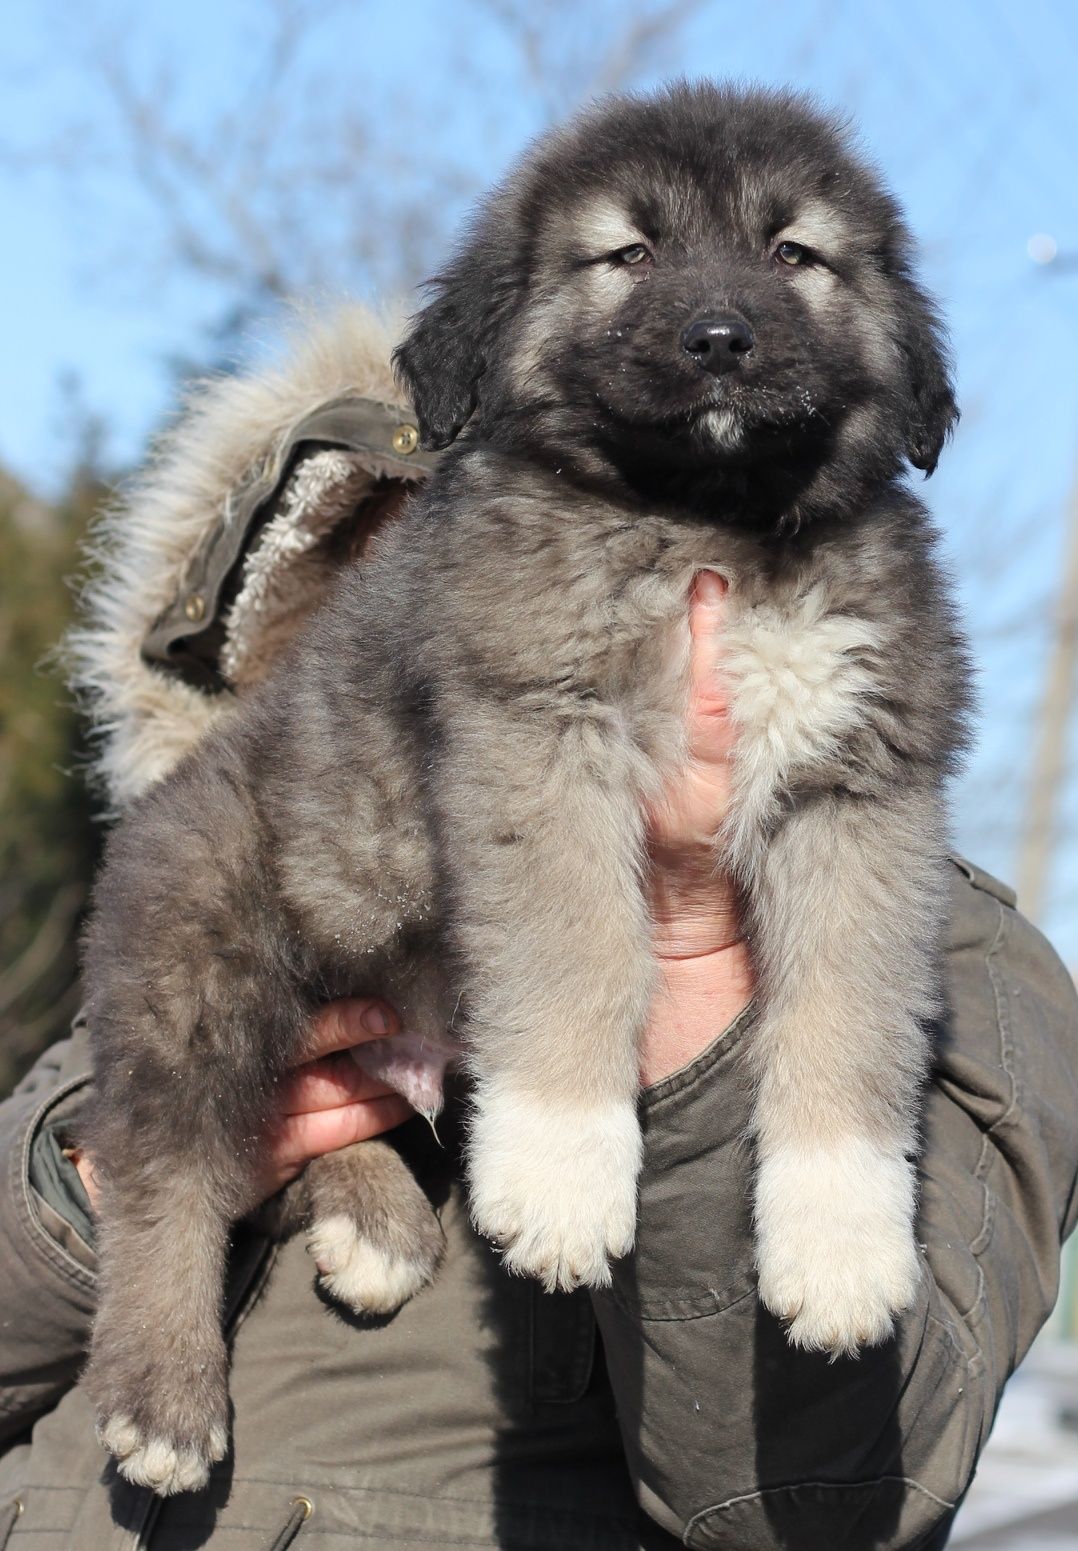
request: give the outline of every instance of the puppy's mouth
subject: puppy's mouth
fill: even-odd
[[[716,383],[694,398],[682,413],[681,419],[694,425],[737,424],[743,432],[755,427],[780,427],[792,430],[823,418],[822,408],[809,388],[780,389],[763,382],[734,378]]]
[[[754,432],[782,431],[787,434],[818,427],[828,419],[810,386],[787,382],[779,386],[762,379],[762,374],[750,375],[738,370],[716,378],[702,372],[678,373],[676,377],[656,374],[653,358],[639,363],[648,390],[634,402],[623,401],[620,394],[604,403],[608,414],[627,428],[645,429],[676,439],[688,436],[713,448],[733,450],[747,442]]]

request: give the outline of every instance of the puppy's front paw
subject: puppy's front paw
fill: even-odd
[[[884,1342],[893,1330],[894,1317],[913,1303],[920,1277],[920,1263],[913,1234],[914,1182],[912,1166],[903,1158],[891,1156],[862,1140],[850,1140],[830,1149],[782,1149],[762,1160],[757,1184],[756,1221],[760,1297],[769,1310],[785,1321],[792,1344],[837,1355],[855,1355],[859,1347]]]
[[[117,1412],[103,1419],[98,1429],[99,1440],[116,1457],[118,1471],[135,1485],[147,1487],[163,1496],[202,1489],[208,1482],[212,1465],[224,1458],[227,1451],[227,1430],[223,1421],[212,1423],[197,1431],[180,1436],[150,1431],[125,1413]]]
[[[501,1246],[508,1269],[537,1278],[548,1291],[610,1284],[609,1261],[627,1254],[635,1236],[636,1181],[640,1166],[641,1140],[635,1106],[621,1102],[571,1110],[490,1086],[479,1093],[469,1144],[472,1214],[477,1228]]]
[[[434,1277],[442,1247],[441,1236],[433,1231],[405,1247],[387,1236],[379,1243],[351,1217],[340,1212],[317,1219],[308,1233],[308,1248],[318,1267],[322,1285],[333,1298],[359,1314],[385,1314],[397,1310]],[[437,1225],[431,1216],[432,1231]]]

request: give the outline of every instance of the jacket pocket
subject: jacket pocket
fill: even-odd
[[[532,1282],[528,1287],[530,1310],[530,1397],[534,1405],[569,1405],[580,1401],[588,1387],[593,1367],[595,1337],[595,1318],[586,1288],[570,1293],[549,1294]]]

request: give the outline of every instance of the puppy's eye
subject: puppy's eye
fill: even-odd
[[[774,252],[774,257],[788,266],[794,266],[807,264],[811,262],[812,256],[809,250],[801,244],[787,240],[778,244]]]
[[[647,247],[642,244],[634,244],[615,252],[611,256],[614,261],[629,266],[636,266],[653,262],[653,256]]]

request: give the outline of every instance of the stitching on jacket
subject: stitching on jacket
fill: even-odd
[[[982,1254],[990,1242],[994,1224],[994,1203],[985,1183],[985,1176],[990,1165],[994,1132],[1013,1112],[1015,1105],[1015,1090],[1014,1075],[1009,1062],[1009,1051],[1007,1045],[1009,1030],[1005,1025],[1001,996],[1001,987],[994,970],[993,958],[999,949],[1008,930],[1009,922],[1001,903],[996,901],[998,920],[996,932],[984,956],[985,969],[993,992],[999,1041],[1001,1066],[1007,1072],[1011,1085],[1011,1099],[1005,1111],[984,1130],[974,1176],[985,1190],[985,1210],[980,1231],[968,1247],[974,1255]]]
[[[473,1497],[409,1490],[381,1485],[350,1485],[343,1483],[331,1473],[323,1474],[315,1468],[306,1472],[305,1483],[341,1495],[383,1495],[437,1504],[441,1502],[470,1507],[490,1508],[492,1501],[489,1497]],[[556,1507],[523,1499],[499,1497],[495,1505],[499,1511],[504,1509],[526,1515],[537,1515],[542,1519],[567,1519],[575,1522],[614,1523],[631,1526],[637,1522],[635,1516]],[[282,1476],[263,1477],[246,1473],[232,1477],[233,1488],[246,1484],[281,1488],[286,1478]],[[197,1523],[204,1524],[204,1519],[198,1518]]]
[[[952,1354],[952,1360],[963,1367],[972,1377],[980,1369],[978,1361],[980,1354],[979,1348],[973,1353],[968,1352],[962,1345],[952,1324],[930,1313],[926,1313],[926,1322],[936,1327],[945,1337]],[[967,1316],[959,1315],[959,1320],[965,1323]]]
[[[651,1323],[682,1322],[725,1314],[747,1300],[755,1297],[756,1287],[754,1278],[750,1286],[745,1287],[746,1273],[742,1273],[740,1277],[725,1288],[709,1289],[702,1293],[657,1299],[644,1299],[630,1298],[615,1290],[607,1289],[596,1292],[592,1295],[612,1303],[630,1318],[637,1318]]]
[[[1011,1084],[1011,1098],[1007,1109],[988,1129],[989,1137],[1000,1127],[1007,1123],[1019,1106],[1020,1083],[1014,1064],[1015,1048],[1009,1018],[1005,988],[993,961],[1009,932],[1011,918],[1005,913],[1003,905],[997,902],[997,909],[999,913],[999,928],[992,946],[986,956],[986,965],[993,988],[997,1012],[997,1020],[1000,1037],[1000,1058]]]
[[[976,1291],[972,1301],[966,1310],[959,1312],[959,1318],[963,1324],[969,1326],[977,1322],[983,1313],[985,1301],[985,1278],[983,1268],[979,1259],[975,1258],[977,1281]],[[970,1251],[975,1257],[981,1252],[970,1245]],[[992,1219],[994,1227],[994,1213]],[[979,1243],[975,1239],[974,1244]]]
[[[984,1180],[977,1175],[977,1182],[981,1187],[983,1196],[981,1226],[977,1234],[969,1243],[969,1251],[976,1256],[980,1256],[990,1243],[994,1232],[996,1213],[996,1200],[993,1194],[988,1188]],[[982,1141],[982,1148],[986,1145]]]
[[[920,1493],[934,1503],[947,1510],[953,1509],[956,1504],[941,1497],[914,1479],[901,1476],[885,1476],[867,1481],[845,1482],[801,1481],[738,1495],[704,1510],[693,1516],[686,1527],[685,1542],[689,1544],[689,1538],[694,1528],[705,1523],[709,1518],[747,1502],[760,1501],[768,1497],[808,1490],[867,1492],[875,1490],[882,1485],[897,1484]]]

